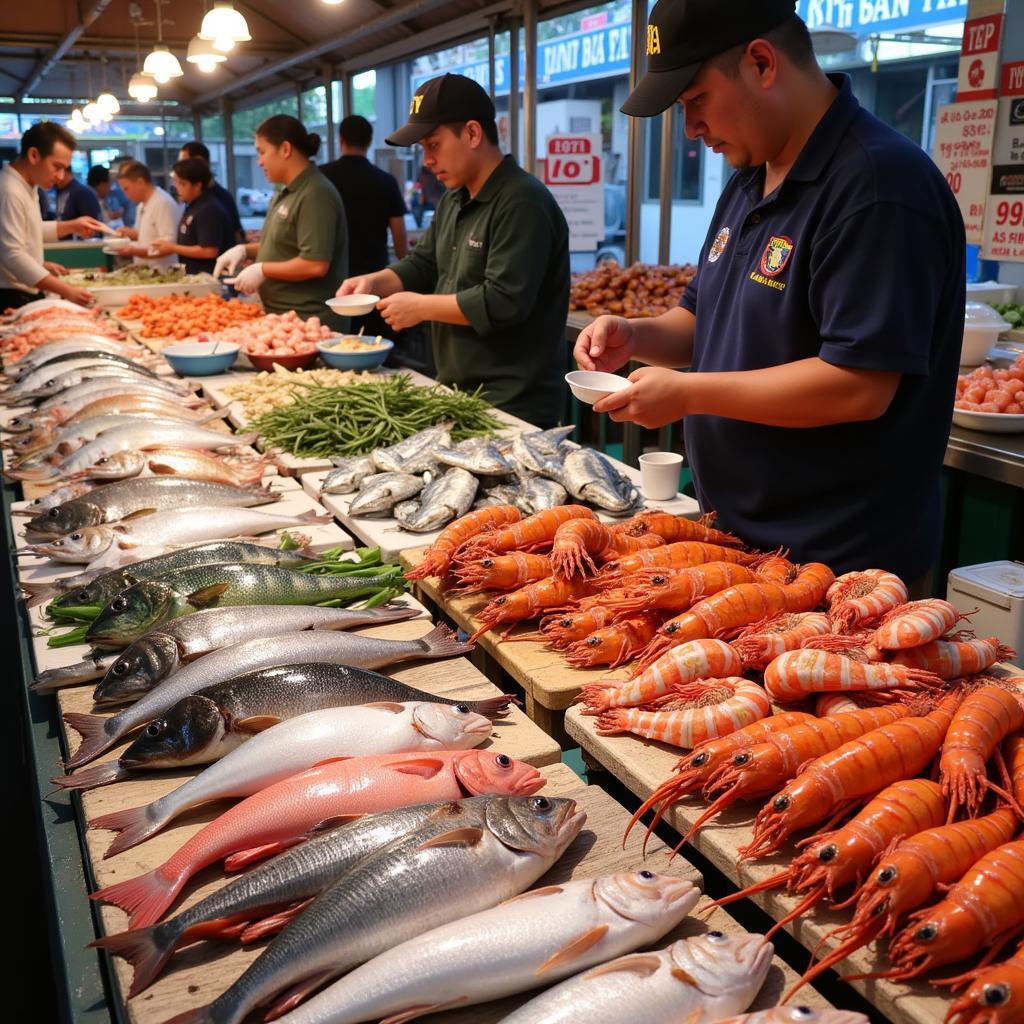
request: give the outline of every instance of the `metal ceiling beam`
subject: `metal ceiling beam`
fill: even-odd
[[[261,19],[276,29],[289,36],[295,41],[305,46],[309,45],[309,40],[301,36],[286,25],[280,22],[253,5],[242,0],[236,0],[237,6],[253,16]]]
[[[100,16],[109,5],[112,0],[96,0],[82,17],[78,24],[68,31],[47,57],[40,59],[25,85],[17,92],[19,100],[30,94],[68,51],[85,30]]]

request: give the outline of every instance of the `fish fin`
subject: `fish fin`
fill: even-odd
[[[551,970],[572,963],[604,938],[610,928],[607,924],[602,924],[585,932],[575,939],[564,946],[543,963],[535,972],[535,976],[539,977]]]
[[[312,897],[295,904],[284,910],[266,917],[249,925],[240,933],[239,938],[243,945],[247,945],[260,939],[274,935],[278,933],[305,910],[313,901]]]
[[[147,815],[148,804],[137,807],[123,810],[100,816],[89,821],[89,827],[119,832],[120,834],[111,844],[104,855],[104,860],[136,845],[161,829],[166,822],[162,820],[153,823]]]
[[[58,776],[50,780],[53,784],[66,790],[75,790],[82,791],[89,790],[131,777],[132,773],[121,766],[118,760],[106,762],[62,776]]]
[[[91,898],[97,901],[117,906],[130,915],[130,925],[132,929],[148,927],[156,923],[180,890],[188,876],[169,878],[161,873],[160,867],[138,876],[106,887],[91,894]]]
[[[670,973],[674,978],[701,991],[698,981],[688,972],[684,969],[677,967],[672,967]]]
[[[119,521],[121,524],[135,519],[151,515],[159,511],[153,507],[149,507],[147,508],[137,509],[123,516]]]
[[[397,714],[403,713],[406,709],[402,704],[394,702],[381,701],[379,702],[373,702],[363,705],[363,707],[373,708],[377,708],[390,711]]]
[[[283,840],[235,852],[224,859],[224,871],[233,872],[238,871],[248,867],[252,864],[277,854],[294,846],[297,840]]]
[[[475,645],[471,643],[463,643],[458,640],[457,635],[448,625],[441,623],[417,641],[426,648],[419,656],[423,658],[446,658],[471,652]]]
[[[187,1010],[163,1022],[163,1024],[213,1024],[213,1019],[211,1015],[210,1005]]]
[[[338,756],[324,759],[311,766],[313,768],[317,768],[326,765],[346,761],[351,759],[351,756]]]
[[[264,1021],[271,1021],[277,1019],[295,1008],[315,992],[336,976],[336,971],[323,971],[308,977],[291,988],[279,999],[274,1002],[266,1012],[264,1016]]]
[[[136,548],[138,545],[135,543],[121,539],[116,542],[116,543],[119,550],[130,550]]]
[[[418,776],[427,779],[432,778],[445,768],[445,762],[438,758],[428,758],[424,757],[405,761],[385,766],[399,773]]]
[[[356,813],[350,814],[342,814],[329,817],[320,821],[301,837],[302,839],[311,838],[333,830],[341,826],[364,817],[364,814]]]
[[[483,830],[477,827],[465,827],[450,831],[434,837],[421,844],[417,849],[422,850],[434,847],[454,845],[471,846],[479,842],[483,835]]]
[[[522,893],[502,902],[501,906],[541,896],[556,895],[564,891],[562,886],[552,885]]]
[[[239,732],[251,734],[256,734],[271,728],[282,721],[281,717],[270,715],[261,715],[257,716],[251,716],[235,720],[232,724],[233,729]]]
[[[656,956],[649,954],[637,954],[624,957],[596,968],[586,974],[586,979],[591,979],[620,971],[637,973],[642,977],[648,977],[656,972],[661,965],[661,960]]]
[[[302,522],[308,524],[316,524],[333,522],[333,516],[329,513],[318,513],[315,509],[311,509],[306,512],[301,514],[299,517]]]
[[[62,719],[82,736],[82,742],[65,766],[68,770],[72,770],[93,760],[112,746],[115,741],[109,738],[105,731],[105,726],[108,721],[107,717],[74,712],[65,712]]]
[[[224,582],[223,583],[213,584],[195,591],[188,595],[186,599],[187,603],[198,609],[213,606],[216,602],[230,587],[230,583]]]
[[[155,936],[155,928],[138,929],[102,937],[90,943],[88,947],[102,949],[113,955],[121,957],[133,967],[134,972],[128,998],[131,999],[149,987],[160,974],[172,955],[175,947],[174,943],[162,947]]]
[[[379,1024],[406,1024],[417,1017],[454,1008],[466,1002],[467,997],[461,996],[446,1002],[434,1004],[423,1004],[411,1007],[381,1020]]]

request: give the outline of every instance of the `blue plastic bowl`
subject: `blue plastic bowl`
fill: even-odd
[[[213,342],[181,342],[165,347],[161,354],[178,374],[184,376],[206,376],[215,375],[226,371],[235,363],[241,347],[236,343],[226,342],[217,342],[215,352]]]
[[[362,370],[376,368],[383,364],[394,345],[393,341],[381,338],[379,344],[375,344],[375,339],[359,340],[366,348],[366,352],[354,352],[331,348],[332,338],[316,344],[321,358],[328,367],[345,370]],[[334,343],[339,339],[333,339]]]

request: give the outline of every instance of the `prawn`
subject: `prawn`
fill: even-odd
[[[1020,947],[1015,954],[1002,963],[977,969],[962,976],[962,980],[971,982],[970,988],[952,1003],[945,1019],[947,1024],[1018,1024],[1024,1020],[1024,947]]]
[[[613,527],[614,531],[628,533],[633,536],[641,536],[648,533],[656,534],[668,543],[687,541],[694,541],[719,545],[727,547],[744,547],[742,541],[733,534],[713,529],[702,520],[694,520],[664,512],[655,510],[648,510],[639,513],[625,522]]]
[[[517,623],[533,618],[545,610],[564,606],[588,592],[588,582],[580,578],[568,581],[556,576],[549,576],[541,580],[528,584],[518,590],[490,601],[475,617],[482,623],[467,642],[473,642],[496,625],[507,624],[510,630]]]
[[[750,667],[762,670],[775,658],[786,652],[800,648],[808,638],[826,633],[830,627],[827,614],[815,612],[797,613],[785,613],[764,619],[745,627],[732,642],[734,646]]]
[[[1016,651],[1000,642],[997,637],[991,636],[983,639],[963,640],[946,638],[932,641],[921,646],[897,651],[889,663],[928,670],[948,680],[979,674],[1000,661],[1015,657]]]
[[[592,634],[610,623],[614,617],[610,609],[600,604],[583,611],[554,614],[545,616],[541,621],[538,634],[533,638],[546,640],[551,647],[562,650],[577,642],[585,640]]]
[[[814,760],[761,810],[755,820],[752,841],[738,851],[743,859],[767,855],[778,850],[786,838],[796,830],[814,825],[849,808],[892,782],[913,777],[928,765],[939,749],[961,697],[958,692],[945,696],[936,709],[924,716],[907,717],[867,733]]]
[[[907,601],[908,593],[906,586],[898,576],[881,569],[870,569],[858,572],[850,572],[838,577],[826,594],[831,630],[836,633],[846,633],[866,624],[876,621]]]
[[[521,512],[515,506],[505,505],[480,509],[466,514],[447,526],[428,549],[420,565],[406,573],[406,578],[412,580],[434,577],[444,578],[450,569],[455,553],[460,547],[482,532],[495,529],[521,520]]]
[[[485,557],[476,562],[462,565],[455,570],[457,585],[454,589],[462,594],[483,590],[512,590],[551,575],[552,571],[549,556],[515,552],[507,555]]]
[[[563,523],[558,527],[554,535],[550,557],[554,574],[568,579],[574,576],[592,576],[598,571],[593,558],[612,546],[612,533],[608,526],[595,519],[574,519]]]
[[[660,625],[661,617],[653,612],[617,621],[593,632],[583,640],[570,644],[566,658],[569,664],[578,667],[586,667],[607,663],[612,670],[627,661],[637,652],[645,647]]]
[[[907,691],[940,688],[945,684],[939,676],[923,670],[882,663],[863,663],[838,654],[816,649],[805,648],[784,653],[770,663],[764,671],[764,685],[775,701],[798,701],[812,693],[858,691]]]
[[[719,640],[701,639],[674,648],[641,675],[627,682],[616,680],[587,684],[582,687],[579,698],[585,705],[584,714],[596,714],[617,707],[633,707],[646,704],[671,691],[677,686],[703,679],[718,679],[737,675],[744,669],[740,657],[729,644]]]
[[[470,538],[455,552],[454,561],[461,563],[469,562],[486,555],[504,554],[516,550],[532,552],[549,549],[559,526],[572,519],[597,519],[592,510],[580,505],[563,505],[543,510],[525,519],[513,521],[502,529],[480,532]]]
[[[617,581],[639,570],[647,568],[682,569],[713,561],[726,561],[748,566],[759,562],[763,556],[739,551],[729,547],[695,541],[681,541],[623,556],[604,565],[599,576],[601,582],[611,586],[618,585]]]
[[[938,639],[948,632],[958,622],[966,618],[950,603],[940,599],[927,599],[907,603],[895,609],[883,618],[874,633],[874,645],[885,651],[917,647]]]
[[[658,701],[659,705],[674,705],[671,710],[643,710],[635,708],[616,708],[603,713],[597,721],[597,734],[605,736],[627,732],[680,747],[691,748],[705,741],[727,735],[769,715],[772,710],[767,696],[760,686],[741,677],[713,679],[678,687]]]
[[[712,562],[670,573],[658,570],[637,573],[629,577],[622,589],[624,596],[608,602],[618,613],[625,614],[642,611],[659,610],[676,613],[689,608],[695,601],[737,584],[755,582],[757,577],[752,569],[731,562]]]
[[[816,698],[814,708],[816,717],[827,717],[841,713],[859,710],[862,705],[858,704],[853,695],[849,694],[826,694],[822,693]]]

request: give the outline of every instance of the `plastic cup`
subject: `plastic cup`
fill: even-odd
[[[642,490],[645,497],[655,501],[667,501],[675,498],[678,492],[680,470],[683,462],[682,455],[670,452],[643,453],[639,458]]]

